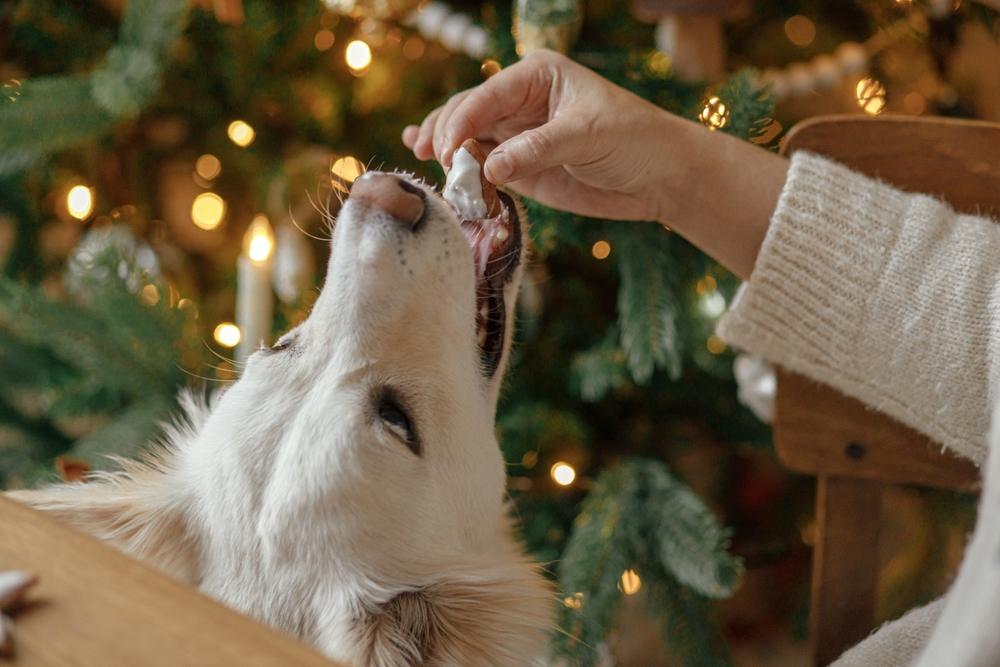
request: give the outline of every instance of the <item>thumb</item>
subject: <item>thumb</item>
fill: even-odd
[[[489,180],[498,185],[532,176],[551,167],[575,163],[579,157],[584,138],[573,122],[562,116],[539,127],[524,132],[505,141],[489,154],[484,166],[484,173]]]

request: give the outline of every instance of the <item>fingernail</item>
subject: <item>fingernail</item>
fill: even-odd
[[[489,155],[485,164],[485,169],[489,171],[489,175],[494,183],[499,184],[505,183],[514,172],[514,165],[508,153],[495,151]]]

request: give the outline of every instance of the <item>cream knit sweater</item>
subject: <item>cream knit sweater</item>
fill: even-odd
[[[838,660],[837,667],[930,667],[1000,665],[1000,428],[986,438],[1000,379],[1000,226],[986,218],[958,214],[933,197],[905,193],[812,154],[801,152],[794,154],[788,177],[751,277],[718,326],[717,332],[726,343],[761,355],[778,364],[824,382],[904,422],[980,465],[990,457],[976,530],[957,579],[948,596],[885,627]]]

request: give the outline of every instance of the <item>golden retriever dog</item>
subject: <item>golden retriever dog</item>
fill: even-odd
[[[500,192],[503,214],[491,219],[461,222],[450,205],[430,187],[405,174],[371,172],[357,179],[334,227],[326,282],[309,318],[274,344],[251,355],[241,378],[206,401],[187,391],[180,396],[186,415],[168,428],[165,440],[145,461],[127,463],[121,473],[97,473],[86,481],[9,494],[187,583],[241,612],[310,643],[331,658],[356,666],[522,666],[543,656],[553,613],[551,586],[514,540],[505,502],[505,466],[493,431],[496,403],[511,344],[512,323],[523,260],[523,215],[511,197]]]

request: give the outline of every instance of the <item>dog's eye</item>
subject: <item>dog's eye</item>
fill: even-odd
[[[294,341],[294,337],[284,337],[271,346],[269,349],[270,352],[278,352],[282,351],[287,350],[292,347]]]
[[[420,455],[420,448],[415,435],[410,418],[404,409],[396,402],[388,398],[383,398],[378,404],[378,415],[387,428],[407,445],[415,454]]]

